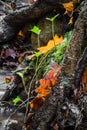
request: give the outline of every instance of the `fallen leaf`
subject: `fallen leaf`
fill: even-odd
[[[13,77],[11,75],[10,77],[6,77],[5,80],[6,83],[10,83],[13,79]]]
[[[12,57],[14,60],[17,56],[17,55],[15,51],[13,49],[9,48],[5,50],[5,56],[8,57]]]
[[[55,86],[58,75],[59,77],[60,71],[60,67],[56,62],[52,61],[51,62],[50,67],[51,69],[46,75],[44,78],[45,79],[41,79],[39,80],[40,86],[35,89],[35,91],[37,94],[37,96],[31,101],[30,106],[32,108],[38,110],[36,109],[40,109],[38,108],[42,105],[46,98],[50,93],[52,87]]]
[[[44,88],[41,86],[37,88],[36,87],[35,92],[39,94],[38,95],[42,97],[46,97],[50,92],[50,88]]]
[[[87,91],[87,68],[86,68],[83,73],[82,80],[83,91]]]
[[[37,110],[41,107],[45,100],[45,98],[40,96],[36,96],[31,102],[30,104],[30,108]]]
[[[71,12],[75,9],[74,8],[73,2],[67,2],[69,3],[64,3],[63,5],[67,12]]]
[[[53,48],[57,45],[62,43],[63,39],[62,35],[61,37],[60,37],[56,35],[55,35],[53,40],[49,40],[48,44],[45,46],[38,48],[36,49],[43,53],[45,53],[52,49]]]
[[[24,39],[24,35],[22,31],[21,30],[18,32],[18,36],[23,37]]]
[[[71,25],[73,24],[73,17],[71,17],[68,24]]]
[[[40,79],[39,82],[40,82],[40,86],[42,86],[44,88],[50,88],[51,84],[51,83],[49,79]]]
[[[27,118],[24,124],[25,127],[28,128],[29,128],[31,122],[32,122],[34,115],[34,113],[29,113],[27,116]]]

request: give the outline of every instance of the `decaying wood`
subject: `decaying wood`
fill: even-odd
[[[73,32],[70,42],[70,43],[66,51],[65,56],[62,63],[61,75],[60,75],[59,79],[61,79],[60,84],[58,84],[54,87],[50,96],[40,109],[38,112],[36,112],[35,116],[31,125],[30,126],[29,130],[46,130],[50,129],[50,124],[51,122],[54,118],[57,111],[57,110],[60,111],[61,104],[63,103],[64,97],[69,98],[70,90],[72,91],[74,87],[75,68],[78,60],[80,56],[80,53],[81,47],[84,41],[84,36],[85,28],[84,28],[87,18],[87,7],[85,10],[81,12],[76,22],[74,31]],[[57,108],[58,105],[58,110]]]

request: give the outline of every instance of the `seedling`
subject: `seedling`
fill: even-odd
[[[21,101],[21,99],[18,95],[14,100],[13,98],[13,103],[16,104]]]
[[[16,73],[22,80],[23,85],[26,93],[27,93],[27,92],[24,79],[24,75],[25,71],[21,72],[16,72]]]
[[[34,52],[37,59],[36,62],[36,70],[38,66],[38,60],[42,53],[40,52]]]
[[[48,20],[52,23],[52,35],[54,39],[54,23],[55,19],[60,15],[58,14],[56,15],[55,16],[50,18],[45,18]]]
[[[38,26],[34,26],[30,31],[34,33],[38,36],[37,39],[38,43],[38,47],[40,47],[40,36],[39,38],[40,34],[41,31]]]

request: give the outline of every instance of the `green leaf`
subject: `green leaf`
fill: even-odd
[[[38,57],[43,53],[40,52],[34,52],[36,57]]]
[[[13,98],[13,103],[16,104],[21,101],[21,99],[18,95],[14,100]]]
[[[24,75],[24,72],[17,72],[15,73],[23,79]]]
[[[50,18],[45,18],[48,20],[52,22],[60,15],[58,14],[56,15],[55,16]]]
[[[38,35],[40,34],[41,30],[38,28],[40,27],[34,26],[30,31]]]

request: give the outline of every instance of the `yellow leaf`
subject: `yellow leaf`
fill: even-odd
[[[63,39],[62,35],[61,37],[60,37],[56,35],[55,35],[53,40],[49,40],[48,44],[47,45],[43,47],[37,48],[40,52],[45,53],[52,49],[53,48],[57,45],[61,43],[62,43]]]
[[[23,57],[19,57],[18,60],[19,64],[20,63],[23,61]]]
[[[74,10],[74,3],[72,2],[67,2],[69,3],[64,3],[63,5],[65,9],[66,10],[64,14],[69,14],[67,15],[71,16]]]
[[[74,8],[73,2],[67,2],[69,3],[64,3],[63,5],[66,10],[66,11],[71,12],[75,9]]]
[[[73,17],[71,17],[68,24],[71,25],[73,24]]]
[[[6,77],[5,81],[6,83],[10,83],[13,79],[13,77],[11,75],[10,77]]]
[[[24,35],[22,31],[19,31],[18,34],[18,36],[24,37]]]

